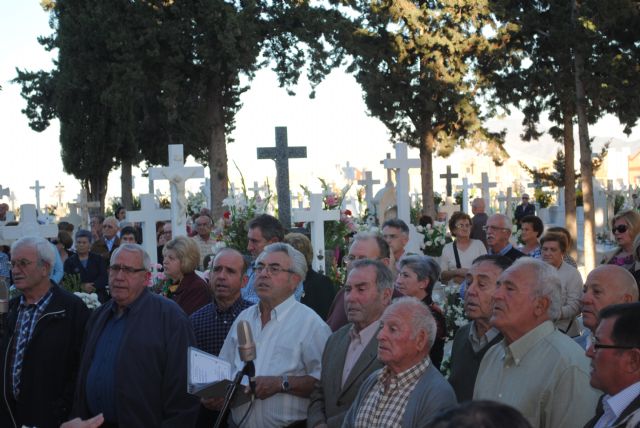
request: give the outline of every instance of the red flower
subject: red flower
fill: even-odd
[[[344,211],[344,214],[348,216],[352,216],[352,212],[351,211],[347,209],[347,210]]]
[[[231,212],[229,211],[225,211],[223,215],[223,216],[225,219],[229,219],[231,215]]]

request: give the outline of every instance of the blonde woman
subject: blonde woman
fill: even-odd
[[[200,261],[200,254],[198,246],[192,239],[184,236],[179,236],[166,243],[163,250],[163,262],[164,274],[173,281],[169,289],[168,297],[172,299],[184,310],[187,315],[190,315],[197,310],[211,301],[211,295],[207,282],[200,277],[195,271]]]

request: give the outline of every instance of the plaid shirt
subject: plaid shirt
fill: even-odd
[[[33,335],[37,323],[51,299],[53,294],[50,288],[45,295],[40,300],[34,304],[26,304],[24,296],[20,296],[19,310],[15,330],[17,332],[15,350],[12,368],[12,386],[14,397],[18,398],[20,389],[20,379],[23,359],[26,348]]]
[[[363,400],[355,419],[355,428],[401,428],[408,398],[419,380],[429,366],[429,357],[402,373],[395,375],[385,366],[381,371],[376,382]]]
[[[190,319],[196,338],[196,346],[200,349],[206,352],[217,356],[232,325],[238,315],[245,309],[253,305],[252,303],[239,297],[232,306],[225,310],[219,308],[215,302],[206,305],[191,315]]]

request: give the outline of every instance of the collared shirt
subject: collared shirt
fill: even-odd
[[[613,396],[607,394],[603,398],[602,402],[605,412],[598,421],[594,427],[595,428],[605,428],[609,427],[619,418],[622,413],[640,394],[640,382],[636,382]]]
[[[513,248],[513,245],[510,243],[508,243],[504,248],[497,253],[499,255],[504,255],[508,252]],[[497,254],[493,252],[491,248],[488,248],[487,253],[487,254]]]
[[[497,401],[513,406],[521,412],[533,427],[548,428],[560,427],[567,428],[582,428],[594,415],[598,397],[598,392],[589,386],[590,376],[589,361],[580,346],[567,336],[555,329],[551,321],[545,321],[509,345],[505,339],[489,350],[482,360],[476,381],[473,396],[473,400],[484,399]]]
[[[253,269],[252,265],[250,265],[247,270],[248,281],[245,287],[242,288],[241,291],[242,298],[252,303],[252,304],[256,304],[259,302],[259,298],[256,292],[255,287],[255,283],[257,276]],[[295,300],[299,302],[304,295],[303,281],[301,281],[296,288],[294,292]]]
[[[237,317],[243,310],[253,305],[240,297],[229,307],[225,309],[219,307],[215,300],[211,303],[204,306],[190,316],[190,320],[196,337],[196,345],[199,349],[216,356],[219,354],[230,328]]]
[[[93,360],[88,372],[86,382],[86,396],[88,406],[92,414],[103,413],[105,420],[111,422],[118,421],[116,402],[116,393],[115,376],[117,360],[126,325],[129,308],[125,308],[121,316],[117,316],[117,308],[115,304],[111,309],[111,314],[97,342]]]
[[[207,266],[204,266],[204,260],[207,255],[213,254],[213,245],[217,242],[210,237],[205,241],[200,235],[196,235],[191,238],[195,241],[199,248],[200,253],[199,268],[203,270],[207,270]]]
[[[419,380],[428,367],[430,361],[428,357],[417,364],[401,373],[394,375],[386,365],[381,371],[375,384],[364,398],[355,418],[355,428],[382,428],[393,427],[401,428],[408,398]]]
[[[111,252],[117,238],[117,236],[116,234],[113,238],[109,239],[105,237],[103,238],[107,247],[110,253]]]
[[[310,376],[316,379],[320,379],[322,351],[331,332],[327,324],[310,308],[296,301],[295,297],[291,296],[272,310],[269,322],[262,326],[259,305],[252,306],[240,313],[229,332],[219,356],[232,364],[232,374],[241,370],[244,364],[240,359],[238,351],[237,323],[242,320],[249,322],[256,345],[257,356],[255,362],[256,376]],[[294,422],[306,419],[309,399],[286,393],[278,393],[264,400],[255,400],[251,410],[242,426],[246,428],[257,428],[277,426],[286,426]],[[232,417],[236,424],[243,418],[249,407],[248,403],[232,410]]]
[[[379,321],[375,321],[363,329],[359,332],[357,332],[353,324],[349,332],[350,338],[350,342],[345,359],[342,376],[342,385],[343,387],[352,369],[366,347],[377,333],[380,327]]]
[[[37,323],[44,312],[52,297],[51,287],[35,304],[27,304],[24,295],[20,296],[20,300],[17,320],[15,330],[17,332],[14,356],[12,367],[12,386],[14,397],[18,398],[20,389],[20,378],[25,350],[33,335]]]
[[[471,325],[469,331],[469,340],[473,350],[478,353],[482,349],[498,335],[499,331],[494,327],[492,327],[488,330],[480,337],[478,335],[476,329],[476,325],[475,321],[471,321]]]

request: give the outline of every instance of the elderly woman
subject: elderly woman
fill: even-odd
[[[559,233],[547,232],[541,239],[541,248],[542,260],[554,267],[561,281],[561,287],[562,303],[559,318],[556,322],[556,327],[561,331],[572,337],[578,336],[580,332],[576,317],[579,315],[581,308],[581,301],[583,285],[582,277],[576,268],[564,262],[564,256],[567,250],[567,242],[565,236]]]
[[[326,320],[330,306],[335,296],[336,292],[335,288],[329,277],[315,271],[311,267],[313,256],[312,244],[306,236],[300,233],[290,233],[284,236],[284,242],[289,244],[304,255],[306,260],[308,269],[306,276],[303,281],[303,291],[300,302],[306,305],[312,309],[324,320]]]
[[[541,258],[541,249],[539,239],[544,231],[544,225],[541,219],[534,215],[528,215],[520,219],[521,231],[520,239],[523,243],[523,245],[519,247],[519,250],[528,256],[536,258]]]
[[[401,258],[399,262],[399,271],[396,281],[396,287],[403,295],[414,297],[422,301],[430,310],[436,321],[437,327],[436,338],[430,353],[431,360],[436,367],[440,368],[444,352],[444,347],[446,336],[446,321],[442,309],[432,301],[432,292],[434,287],[440,276],[440,268],[432,257],[421,255],[409,255]]]
[[[618,213],[612,220],[612,231],[619,248],[617,252],[605,263],[610,264],[614,264],[623,267],[631,272],[635,270],[635,262],[633,254],[633,246],[634,240],[640,231],[640,214],[634,210],[629,210]]]
[[[471,227],[471,219],[469,215],[461,212],[454,212],[448,223],[452,236],[456,237],[454,241],[445,245],[440,258],[441,279],[444,283],[453,280],[457,285],[463,281],[468,270],[471,266],[474,259],[482,255],[486,254],[486,249],[481,240],[470,239]]]
[[[188,316],[205,305],[211,302],[211,295],[208,284],[195,271],[198,265],[200,259],[200,255],[198,245],[190,238],[183,236],[179,236],[166,243],[163,250],[163,262],[164,274],[171,279],[172,284],[169,288],[169,293],[168,297],[174,300],[185,312]]]
[[[96,292],[100,301],[105,302],[110,298],[107,289],[108,276],[106,262],[100,255],[90,252],[92,235],[91,231],[80,229],[75,236],[75,244],[76,252],[68,257],[64,263],[64,271],[65,275],[79,275],[81,289],[85,292],[90,293]]]

